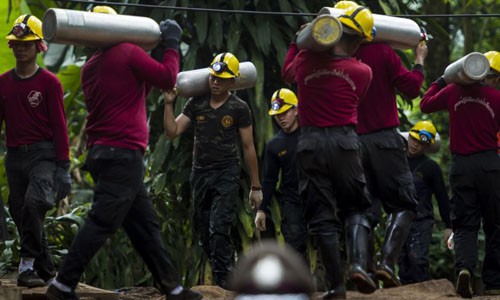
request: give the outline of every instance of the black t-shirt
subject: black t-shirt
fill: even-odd
[[[435,195],[438,205],[441,218],[446,225],[446,228],[451,228],[450,213],[450,204],[443,176],[442,170],[436,162],[425,155],[412,158],[408,157],[408,162],[414,178],[414,182],[418,197],[419,203],[417,209],[417,220],[424,219],[434,219],[432,199],[432,195]]]
[[[269,212],[269,206],[277,184],[280,179],[280,185],[279,190],[281,194],[281,201],[291,201],[297,203],[299,202],[298,183],[298,174],[296,160],[296,153],[299,129],[289,134],[281,130],[267,143],[264,158],[264,164],[263,168],[264,172],[263,181],[263,201],[260,208],[267,213]],[[281,178],[279,176],[281,170]]]
[[[226,102],[216,109],[210,107],[210,96],[206,95],[189,99],[183,110],[183,114],[189,118],[194,126],[193,170],[203,170],[224,168],[229,165],[239,163],[238,139],[239,135],[239,129],[247,127],[252,124],[250,109],[246,103],[235,95],[230,95]]]

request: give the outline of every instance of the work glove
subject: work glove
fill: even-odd
[[[167,19],[168,20],[161,21],[159,26],[161,32],[160,41],[158,45],[152,50],[151,55],[157,61],[162,62],[164,53],[167,49],[173,49],[177,50],[179,45],[180,40],[182,35],[182,29],[175,20]]]
[[[71,189],[71,177],[69,172],[70,162],[68,161],[58,161],[54,180],[54,189],[56,193],[56,203],[63,199],[70,193]]]
[[[262,190],[252,190],[252,188],[249,194],[249,200],[250,204],[253,209],[259,208],[261,204],[263,199],[263,195]]]
[[[262,231],[266,231],[266,215],[264,211],[260,210],[258,210],[256,214],[255,221],[255,225],[258,230]]]
[[[441,90],[443,88],[447,85],[447,83],[445,79],[444,76],[440,76],[435,82],[437,83]]]

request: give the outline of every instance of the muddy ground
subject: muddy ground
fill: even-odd
[[[452,282],[446,279],[440,279],[388,289],[381,289],[372,294],[367,295],[352,291],[348,291],[347,299],[354,300],[362,299],[381,300],[397,300],[401,299],[410,300],[453,300],[461,298],[456,295]],[[155,289],[149,288],[134,288],[120,294],[120,300],[136,300],[140,299],[157,300],[165,300],[165,297],[160,295]],[[204,299],[211,300],[234,299],[234,293],[227,291],[215,286],[197,286],[192,289],[203,293]],[[481,300],[492,299],[496,299],[500,300],[500,296],[474,296],[473,299]],[[312,296],[314,300],[321,299],[321,292]]]

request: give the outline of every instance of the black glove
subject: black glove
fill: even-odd
[[[160,27],[161,35],[160,37],[161,39],[159,43],[151,52],[151,56],[156,60],[160,62],[162,61],[165,50],[169,49],[173,49],[177,50],[182,34],[182,29],[175,20],[167,19],[168,20],[161,21],[159,27]]]
[[[166,49],[172,48],[177,49],[182,35],[182,29],[175,20],[167,19],[168,20],[161,21],[160,24],[161,38],[161,42],[162,46]]]
[[[435,81],[438,85],[440,88],[441,89],[447,85],[447,84],[443,76],[440,77]]]
[[[56,193],[56,203],[64,198],[70,193],[71,189],[71,177],[69,172],[70,162],[68,161],[58,161],[54,180],[54,189]]]

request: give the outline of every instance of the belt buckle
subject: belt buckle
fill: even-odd
[[[24,144],[24,145],[19,146],[20,151],[23,152],[28,152],[29,150],[29,146],[28,144]]]

